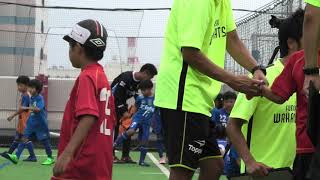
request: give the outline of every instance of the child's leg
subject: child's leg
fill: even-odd
[[[140,155],[139,164],[142,165],[140,164],[145,164],[145,159],[147,152],[147,147],[146,146],[147,142],[143,141],[142,140],[140,147]]]
[[[17,132],[16,131],[16,135],[15,138],[8,151],[9,155],[10,153],[11,155],[18,146],[22,138],[22,134],[21,134]]]
[[[48,157],[48,158],[52,158],[52,152],[51,148],[50,139],[48,138],[40,141],[41,143],[45,148],[46,153]]]
[[[17,158],[19,159],[25,147],[28,146],[27,149],[28,147],[28,151],[31,144],[32,146],[32,142],[30,141],[29,140],[27,137],[23,137],[21,142],[19,143],[18,148],[16,154]],[[31,153],[33,153],[34,155],[33,149],[32,147]]]
[[[30,155],[30,157],[35,158],[36,157],[34,151],[33,145],[32,141],[28,141],[25,143],[25,147],[27,148]]]
[[[113,145],[113,147],[115,147],[123,143],[123,141],[124,141],[131,137],[136,131],[135,129],[130,128],[130,129],[118,136],[118,137],[115,141]]]
[[[144,124],[143,123],[142,128],[139,129],[139,133],[140,147],[140,156],[139,165],[144,166],[149,166],[149,164],[145,163],[145,159],[147,152],[147,145],[149,137],[149,135],[150,125],[146,124]]]
[[[157,139],[156,144],[158,153],[160,158],[163,158],[164,147],[163,143],[163,139],[161,134],[157,134]]]
[[[113,147],[115,147],[123,143],[123,141],[124,141],[131,137],[135,133],[137,129],[139,124],[137,120],[133,120],[128,130],[120,135],[118,137],[115,141],[113,145]]]

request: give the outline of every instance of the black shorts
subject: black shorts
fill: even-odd
[[[222,158],[214,133],[211,131],[209,126],[210,118],[202,114],[180,111],[161,108],[160,111],[163,128],[165,146],[167,151],[167,155],[169,160],[169,167],[180,167],[188,169],[193,171],[197,169],[200,161],[212,158]]]
[[[307,153],[305,154],[297,154],[294,161],[293,168],[294,180],[309,180],[310,178],[310,174],[309,169],[310,171],[310,166],[313,155],[313,153]]]

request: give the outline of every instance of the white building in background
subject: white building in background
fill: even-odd
[[[0,75],[5,76],[14,76],[22,74],[32,76],[36,75],[38,72],[40,60],[46,60],[46,46],[43,49],[44,43],[42,43],[44,39],[44,35],[33,33],[36,32],[43,33],[47,22],[47,10],[39,8],[38,9],[22,6],[5,4],[1,4],[0,9],[0,63],[1,61],[0,70]],[[42,6],[45,0],[7,0],[7,2],[28,4],[33,5]]]

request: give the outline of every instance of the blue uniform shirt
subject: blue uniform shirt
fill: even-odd
[[[32,96],[30,102],[30,107],[36,107],[41,110],[39,111],[41,112],[33,112],[31,111],[27,124],[26,128],[24,131],[24,137],[29,138],[34,134],[36,135],[37,139],[41,141],[42,140],[49,138],[49,132],[47,120],[47,114],[43,97],[40,95],[35,95],[37,96]]]
[[[152,119],[155,109],[153,102],[154,102],[154,98],[153,96],[151,97],[138,96],[136,99],[136,103],[135,104],[138,109],[136,113],[135,113],[133,117],[133,121],[138,120],[140,124],[141,123],[145,123],[150,124],[150,120]]]
[[[36,107],[41,110],[39,111],[41,112],[32,112],[32,110],[27,123],[27,127],[29,125],[34,128],[38,128],[42,130],[47,130],[48,128],[47,117],[47,113],[45,108],[45,104],[44,101],[43,96],[39,95],[35,95],[37,96],[32,96],[31,99],[30,103],[30,107]]]
[[[24,107],[29,107],[30,102],[30,98],[28,94],[22,94],[21,97],[21,106]]]
[[[227,126],[228,119],[229,117],[229,113],[226,112],[225,109],[221,108],[222,109],[218,109],[214,108],[211,112],[212,116],[211,118],[213,122],[214,121],[217,125],[219,124],[225,127]]]
[[[152,119],[154,115],[155,109],[153,102],[154,102],[154,97],[149,97],[139,96],[136,98],[136,102],[135,104],[138,109],[137,111],[132,118],[132,123],[130,127],[130,129],[135,129],[135,130],[139,129],[139,132],[138,139],[142,141],[147,141],[149,137],[151,122]]]

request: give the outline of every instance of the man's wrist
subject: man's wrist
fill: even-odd
[[[262,65],[258,65],[254,67],[253,67],[250,72],[253,74],[257,71],[260,70],[264,75],[268,74],[266,72],[266,68]]]
[[[304,75],[319,75],[319,68],[318,67],[308,68],[306,67],[303,69]]]

